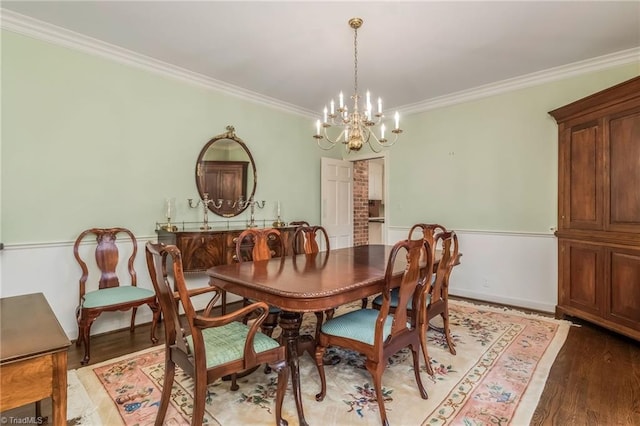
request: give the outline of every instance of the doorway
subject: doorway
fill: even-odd
[[[386,156],[376,156],[364,157],[353,160],[354,168],[354,184],[353,195],[354,217],[354,246],[366,244],[386,244],[386,207],[388,195]]]

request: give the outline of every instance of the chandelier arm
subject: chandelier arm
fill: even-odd
[[[339,141],[343,138],[345,131],[343,128],[338,135],[333,139],[330,137],[327,130],[330,126],[326,126],[328,127],[324,127],[324,137],[330,144],[331,142],[332,146],[341,142]]]
[[[333,149],[335,145],[335,143],[333,143],[330,141],[329,140],[329,145],[324,145],[320,142],[325,138],[321,137],[316,137],[318,147],[323,150],[327,151]]]

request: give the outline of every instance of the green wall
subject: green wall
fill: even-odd
[[[408,226],[417,222],[439,222],[455,229],[551,233],[550,228],[556,226],[557,192],[557,126],[549,111],[640,74],[640,64],[629,65],[583,75],[407,116],[402,119],[403,137],[390,150],[389,180],[390,184],[388,213],[391,225]]]
[[[304,219],[317,223],[320,219],[320,156],[341,157],[341,150],[321,151],[311,137],[314,120],[223,94],[207,88],[9,32],[2,31],[2,110],[0,234],[5,244],[72,241],[82,229],[97,226],[126,226],[138,235],[152,235],[157,221],[163,221],[165,197],[177,198],[177,221],[201,221],[201,211],[189,209],[186,198],[197,198],[194,174],[195,160],[205,143],[232,123],[253,154],[258,172],[257,199],[267,200],[267,206],[257,212],[257,219],[274,217],[276,201],[281,201],[284,220]],[[403,136],[389,152],[388,226],[405,226],[424,221],[440,222],[455,229],[548,233],[556,225],[557,167],[557,126],[548,111],[640,74],[639,64],[635,63],[402,117]]]
[[[284,220],[304,219],[319,222],[319,197],[320,153],[312,138],[313,120],[247,101],[199,86],[9,32],[2,31],[2,235],[4,244],[65,241],[73,240],[83,229],[96,226],[125,226],[138,235],[153,235],[156,221],[163,221],[165,197],[176,197],[178,221],[201,220],[201,210],[188,209],[187,198],[197,198],[194,173],[197,155],[210,138],[224,132],[226,125],[232,124],[253,154],[258,176],[256,198],[267,200],[267,206],[256,214],[257,218],[274,218],[276,201],[281,200]],[[210,213],[209,221],[220,219]]]

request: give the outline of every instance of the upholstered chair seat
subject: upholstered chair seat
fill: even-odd
[[[240,322],[233,322],[222,326],[215,328],[202,329],[202,333],[205,346],[206,361],[206,365],[208,369],[222,365],[234,361],[244,359],[244,347],[246,342],[250,327]],[[277,348],[280,344],[274,339],[258,331],[254,336],[253,345],[254,350],[257,354]],[[186,339],[190,350],[194,352],[193,340],[192,336],[187,336]]]
[[[87,292],[83,297],[82,307],[87,308],[103,307],[132,302],[137,300],[156,296],[153,290],[131,286],[122,286],[118,287],[109,288]]]
[[[368,345],[373,345],[375,336],[375,325],[380,312],[374,309],[359,309],[326,321],[321,328],[323,334],[346,338],[362,342]],[[393,316],[389,315],[384,322],[382,340],[386,340],[389,335],[390,335],[393,321]]]

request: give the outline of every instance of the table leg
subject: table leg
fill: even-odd
[[[53,355],[53,379],[52,402],[53,426],[67,426],[67,352],[66,351],[59,352]]]
[[[287,360],[290,366],[292,386],[298,414],[300,426],[309,426],[304,417],[301,392],[298,353],[298,344],[299,332],[302,320],[302,314],[300,313],[281,311],[279,324],[282,329],[282,335],[287,351]]]

